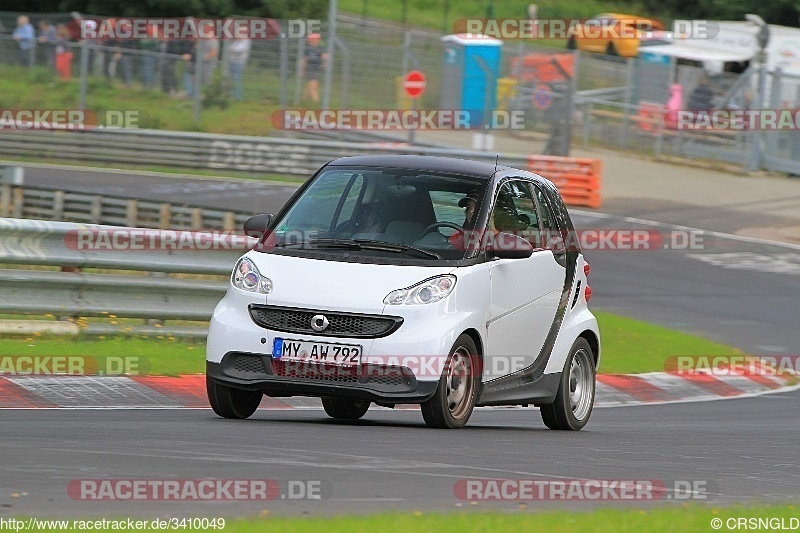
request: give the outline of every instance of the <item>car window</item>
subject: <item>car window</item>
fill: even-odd
[[[353,190],[352,183],[358,178],[349,172],[330,172],[321,179],[315,180],[303,194],[303,202],[297,202],[276,228],[278,234],[289,229],[298,232],[317,232],[330,230],[340,201],[348,186]],[[349,194],[345,202],[350,199]],[[340,213],[339,220],[343,220]],[[344,206],[341,211],[345,211]]]
[[[499,190],[491,218],[494,228],[498,231],[513,233],[529,241],[534,247],[538,247],[539,218],[530,188],[526,182],[519,180],[512,180],[503,184]]]
[[[353,215],[357,200],[359,199],[363,190],[364,179],[363,175],[359,174],[350,180],[348,185],[349,189],[345,189],[345,195],[342,199],[342,203],[340,211],[334,221],[334,225],[351,219]]]
[[[464,208],[458,206],[459,201],[466,196],[463,192],[443,191],[430,191],[430,197],[437,222],[449,222],[462,225],[465,218]]]
[[[465,254],[462,229],[471,229],[476,219],[486,186],[486,181],[474,177],[430,173],[400,169],[363,168],[359,169],[332,169],[321,173],[307,187],[275,225],[278,246],[325,246],[321,239],[341,241],[325,248],[328,254],[345,253],[363,255],[379,255],[385,252],[364,244],[379,242],[410,246],[432,252],[428,257],[447,259],[462,259]],[[462,235],[461,241],[453,237]],[[362,243],[359,249],[355,242]]]
[[[540,216],[541,224],[541,241],[540,246],[550,248],[563,244],[563,240],[553,211],[550,206],[546,196],[539,186],[534,185],[533,188],[535,192],[536,202]]]

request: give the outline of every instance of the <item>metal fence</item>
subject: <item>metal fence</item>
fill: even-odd
[[[59,131],[13,131],[0,129],[0,155],[39,158],[56,156],[61,159],[95,163],[140,164],[145,153],[148,164],[181,168],[211,169],[219,171],[243,171],[253,173],[285,174],[309,176],[325,163],[342,156],[395,153],[466,158],[495,163],[496,152],[453,149],[437,147],[394,145],[383,143],[348,142],[274,138],[150,130],[111,129],[81,132]],[[505,154],[500,157],[500,163],[519,168],[527,168],[527,154]]]
[[[428,85],[418,104],[422,109],[440,109],[449,85],[443,77],[445,50],[441,32],[410,30],[398,25],[339,15],[332,36],[326,23],[321,24],[322,48],[332,47],[330,84],[324,83],[324,72],[315,72],[320,90],[315,102],[308,81],[315,76],[302,66],[310,44],[304,36],[251,41],[240,73],[234,54],[235,41],[217,42],[218,58],[204,62],[200,53],[187,62],[176,43],[159,40],[110,44],[97,42],[63,43],[64,53],[73,55],[66,70],[59,71],[50,45],[36,45],[23,66],[10,36],[0,36],[0,66],[7,76],[25,78],[25,83],[63,87],[63,107],[83,107],[100,112],[116,105],[125,106],[125,91],[163,92],[175,99],[173,109],[188,111],[196,121],[211,107],[224,108],[237,100],[261,106],[264,123],[274,108],[403,109],[412,105],[401,90],[401,78],[410,68],[425,71]],[[526,133],[541,138],[546,153],[566,155],[571,145],[611,147],[647,154],[697,158],[736,164],[750,170],[760,168],[800,174],[800,152],[795,131],[761,132],[741,130],[719,131],[682,131],[663,123],[673,87],[680,86],[680,109],[687,109],[694,90],[702,77],[709,77],[716,106],[724,108],[792,108],[799,104],[798,81],[777,72],[767,73],[766,94],[758,94],[758,64],[741,74],[704,72],[700,67],[645,52],[632,59],[571,51],[519,41],[503,43],[500,72],[489,82],[497,91],[496,109],[524,111]],[[236,164],[257,170],[264,166],[284,167],[279,160],[288,153],[303,154],[305,147],[298,143],[273,154],[257,153],[258,159]],[[277,21],[281,33],[288,33],[288,21]],[[158,110],[147,127],[159,128]],[[255,139],[242,145],[261,146],[263,141]],[[72,81],[61,79],[65,71]],[[223,149],[235,154],[236,147]]]
[[[237,229],[251,214],[160,202],[86,194],[61,190],[51,190],[7,184],[0,184],[0,217],[6,217],[88,223],[149,228],[199,230],[218,230],[231,231]]]
[[[228,286],[223,277],[228,277],[237,258],[254,242],[246,237],[228,238],[233,249],[216,246],[212,249],[175,249],[162,243],[175,243],[198,238],[197,233],[127,228],[35,220],[0,218],[0,290],[4,296],[0,300],[0,313],[39,315],[47,314],[62,318],[97,317],[141,318],[152,320],[207,321]],[[80,234],[98,235],[103,232],[113,235],[121,231],[137,231],[146,236],[142,241],[157,243],[144,249],[102,249],[82,246]],[[163,326],[155,330],[167,333],[202,335],[205,329]],[[109,324],[95,324],[94,332],[108,332]],[[126,331],[124,327],[113,327],[118,332]]]

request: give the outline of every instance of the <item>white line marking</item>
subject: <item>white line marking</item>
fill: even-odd
[[[685,231],[690,231],[701,232],[718,237],[733,240],[758,244],[763,244],[782,247],[794,250],[800,250],[800,244],[797,244],[745,236],[728,233],[709,230],[687,226],[667,223],[633,217],[625,217],[617,215],[602,213],[598,213],[576,209],[569,209],[570,213],[593,218],[615,218],[627,222],[651,226],[658,226]]]

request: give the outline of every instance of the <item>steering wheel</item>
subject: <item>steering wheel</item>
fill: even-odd
[[[424,229],[423,235],[428,235],[426,234],[431,233],[441,227],[447,227],[455,230],[458,232],[464,232],[464,228],[457,224],[450,222],[437,222],[432,224],[431,224]]]

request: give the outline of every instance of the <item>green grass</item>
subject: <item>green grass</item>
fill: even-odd
[[[224,109],[218,106],[205,107],[201,109],[199,124],[194,123],[193,101],[169,96],[159,91],[148,91],[134,85],[130,88],[126,88],[118,82],[110,83],[102,79],[90,78],[87,88],[87,109],[93,111],[101,121],[107,111],[140,111],[140,127],[156,129],[264,136],[272,131],[271,115],[279,107],[277,101],[266,98],[240,102],[232,102]],[[0,109],[76,109],[79,102],[79,84],[77,78],[64,82],[57,80],[45,68],[37,68],[31,73],[21,67],[2,65],[0,69]],[[269,94],[278,94],[277,90]]]
[[[451,513],[390,513],[357,517],[307,518],[273,518],[236,521],[226,526],[225,531],[231,533],[257,531],[268,531],[272,533],[299,531],[319,531],[348,533],[378,531],[383,533],[415,531],[428,532],[457,532],[461,531],[495,533],[564,532],[632,533],[656,531],[673,532],[713,531],[709,522],[714,518],[725,519],[741,517],[784,518],[789,525],[788,519],[800,517],[800,509],[791,505],[775,506],[712,508],[699,506],[662,508],[651,510],[627,509],[604,509],[591,512],[565,511],[534,513],[479,513],[473,512]]]
[[[728,519],[746,518],[777,519],[776,525],[780,528],[782,522],[788,528],[800,514],[800,509],[794,505],[712,507],[694,505],[686,506],[661,507],[647,510],[637,509],[604,509],[586,512],[576,511],[525,512],[524,506],[520,506],[520,512],[475,512],[471,510],[457,513],[398,512],[374,514],[363,516],[307,517],[273,517],[263,510],[260,518],[226,520],[224,531],[228,533],[248,533],[252,532],[289,533],[297,532],[354,533],[380,531],[384,533],[405,533],[409,531],[439,533],[453,532],[520,533],[538,532],[573,533],[705,532],[714,531],[710,525],[713,518],[722,520],[723,525],[720,531],[732,531],[724,525]]]
[[[140,373],[172,375],[204,372],[204,342],[197,340],[179,339],[165,334],[154,338],[145,338],[141,336],[87,337],[81,336],[73,337],[34,336],[0,339],[0,356],[89,356],[98,358],[115,357],[137,357],[141,359]],[[741,353],[735,348],[717,343],[692,335],[608,313],[596,311],[601,330],[603,351],[600,369],[600,373],[638,373],[664,370],[665,361],[669,356],[684,355],[725,355]]]
[[[88,371],[95,368],[106,369],[106,373],[118,373],[120,368],[129,369],[134,373],[154,375],[178,375],[205,372],[205,340],[181,339],[165,334],[152,338],[143,338],[139,336],[58,337],[37,335],[25,337],[0,339],[0,357],[11,357],[28,356],[35,357],[74,356],[92,358],[83,363]]]
[[[449,11],[445,12],[445,2],[441,0],[406,0],[406,22],[411,26],[438,30],[447,33],[452,33],[454,22],[461,18],[528,18],[527,5],[534,3],[538,5],[538,18],[588,18],[604,12],[614,12],[647,16],[658,16],[659,12],[652,12],[644,7],[644,2],[636,0],[542,0],[535,2],[527,0],[462,0],[449,2]],[[339,0],[338,7],[340,12],[397,22],[403,22],[403,1],[393,0]]]
[[[664,371],[664,362],[669,356],[684,355],[725,355],[742,354],[736,348],[704,339],[698,336],[605,312],[592,310],[597,317],[600,329],[602,350],[600,369],[600,373],[639,373],[655,371]]]

